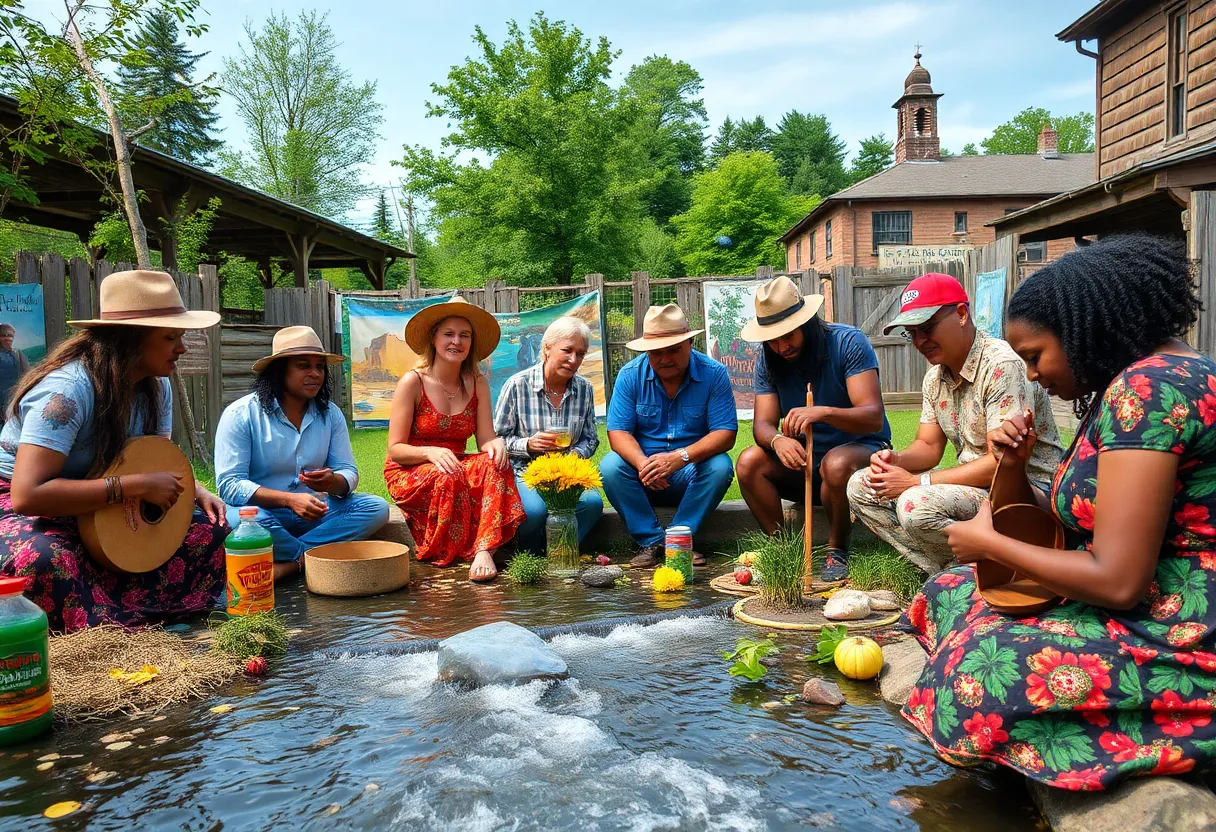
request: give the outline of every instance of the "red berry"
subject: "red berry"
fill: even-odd
[[[265,674],[268,668],[267,660],[261,656],[254,656],[249,658],[246,664],[245,671],[248,675],[259,676]]]
[[[752,573],[750,569],[746,568],[740,568],[734,574],[734,578],[737,583],[741,585],[749,585],[752,579]]]
[[[611,564],[611,558],[606,555],[602,554],[597,557],[597,563],[602,566],[605,566]]]

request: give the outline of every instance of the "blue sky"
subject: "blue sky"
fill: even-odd
[[[860,139],[880,131],[893,139],[895,114],[890,105],[899,97],[918,40],[939,101],[939,127],[943,144],[957,153],[966,142],[979,142],[995,127],[1029,105],[1065,114],[1094,109],[1094,63],[1054,36],[1093,5],[1096,0],[978,0],[839,2],[644,2],[637,0],[550,3],[356,0],[271,4],[233,0],[202,0],[210,31],[191,48],[211,51],[199,68],[219,72],[223,57],[235,54],[247,19],[260,22],[270,9],[294,14],[305,8],[326,12],[340,44],[339,57],[355,80],[375,79],[385,116],[375,162],[367,171],[367,181],[386,186],[401,174],[389,161],[401,158],[405,143],[437,147],[447,125],[440,119],[424,118],[431,85],[473,52],[472,28],[479,23],[493,40],[502,41],[508,19],[525,23],[541,7],[551,19],[567,20],[589,37],[605,36],[621,54],[616,63],[617,79],[651,53],[689,62],[703,76],[711,131],[724,119],[763,115],[771,126],[789,109],[825,114],[853,153]],[[225,142],[242,145],[245,131],[228,102],[221,103]],[[62,2],[31,0],[33,5],[62,17]],[[369,205],[363,204],[350,220],[365,219]]]

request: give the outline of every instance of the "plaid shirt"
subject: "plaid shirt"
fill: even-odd
[[[569,450],[583,458],[590,458],[595,452],[599,443],[596,427],[593,386],[587,379],[577,374],[568,383],[558,408],[554,408],[545,392],[542,363],[511,376],[501,389],[494,419],[494,431],[503,438],[515,472],[521,473],[532,459],[540,455],[530,451],[527,446],[530,436],[547,429],[546,420],[556,417],[570,425],[572,443]]]

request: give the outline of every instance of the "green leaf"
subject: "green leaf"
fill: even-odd
[[[736,661],[729,670],[730,676],[742,676],[751,681],[756,681],[766,675],[768,671],[764,665],[757,662],[748,663],[741,661]]]
[[[1121,730],[1131,738],[1136,744],[1143,744],[1143,737],[1141,728],[1143,717],[1141,713],[1134,711],[1120,711],[1117,715],[1117,722]]]
[[[1144,697],[1136,666],[1130,662],[1124,665],[1118,676],[1119,690],[1129,698],[1120,703],[1118,707],[1132,710],[1140,707],[1144,701]]]
[[[986,691],[1004,704],[1009,687],[1020,681],[1021,676],[1018,668],[1016,651],[1008,647],[1000,647],[996,637],[989,637],[981,641],[977,648],[968,652],[959,666],[960,670],[973,676],[982,683]]]
[[[1216,739],[1202,740],[1196,739],[1190,741],[1194,746],[1208,756],[1216,755]]]
[[[938,634],[943,636],[952,629],[957,618],[969,608],[970,604],[971,586],[965,585],[939,593],[934,606],[934,617]]]
[[[1156,693],[1162,693],[1167,690],[1175,690],[1183,696],[1189,696],[1193,693],[1195,686],[1190,674],[1182,667],[1154,667],[1147,685],[1148,689]]]
[[[1085,646],[1087,642],[1085,639],[1046,631],[1030,625],[1010,625],[1008,632],[1015,635],[1022,635],[1046,642],[1058,644],[1062,646],[1077,648]]]
[[[1173,426],[1162,424],[1157,424],[1141,433],[1140,442],[1145,450],[1169,451],[1178,442],[1178,432]],[[1159,417],[1163,417],[1167,414],[1155,413],[1149,417],[1154,420]]]
[[[1158,760],[1156,756],[1135,759],[1119,764],[1118,768],[1120,772],[1129,776],[1136,776],[1137,774],[1150,772],[1157,764]]]
[[[834,660],[834,653],[838,645],[847,636],[848,630],[844,625],[826,625],[821,631],[817,646],[817,652],[808,658],[821,664],[825,664]]]
[[[1108,634],[1106,628],[1099,618],[1095,610],[1087,605],[1081,605],[1079,613],[1075,610],[1068,610],[1069,614],[1073,614],[1077,616],[1070,619],[1077,633],[1081,638],[1089,640],[1104,640],[1108,638]]]
[[[1195,471],[1188,479],[1184,492],[1187,500],[1196,500],[1216,493],[1216,467],[1206,466]],[[1216,430],[1209,432],[1208,436],[1216,436]]]
[[[935,724],[938,731],[942,736],[948,736],[959,724],[956,708],[954,704],[954,695],[951,687],[942,687],[937,690],[937,697],[934,714]]]
[[[1024,719],[1016,723],[1010,734],[1011,738],[1027,742],[1037,750],[1046,764],[1056,771],[1062,771],[1072,768],[1074,764],[1092,762],[1095,758],[1092,742],[1085,733],[1084,729],[1073,721],[1058,717],[1043,716]]]

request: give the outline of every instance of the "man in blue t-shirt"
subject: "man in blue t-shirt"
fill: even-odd
[[[694,538],[706,517],[717,507],[734,477],[729,453],[738,432],[733,390],[725,367],[693,348],[690,340],[702,330],[691,330],[683,312],[675,303],[647,310],[642,337],[625,344],[629,349],[644,353],[623,366],[615,381],[607,416],[607,433],[612,452],[605,456],[600,467],[605,495],[624,520],[639,549],[631,564],[638,567],[654,566],[663,556],[665,534],[652,507],[658,505],[677,506],[672,526],[689,526]],[[704,556],[694,552],[694,565],[705,565]]]
[[[805,500],[806,431],[813,428],[812,499],[824,507],[830,526],[826,564],[820,577],[827,581],[842,580],[848,576],[847,553],[852,523],[846,489],[852,473],[867,466],[874,451],[890,446],[891,432],[884,411],[879,381],[877,356],[865,335],[855,327],[821,322],[817,315],[824,298],[819,295],[802,296],[792,279],[780,275],[761,287],[755,295],[756,316],[741,329],[741,339],[764,344],[754,370],[755,397],[753,431],[756,445],[745,450],[738,459],[737,472],[743,496],[761,528],[770,535],[780,528],[783,517],[781,499]],[[808,384],[814,393],[814,407],[805,406]]]

